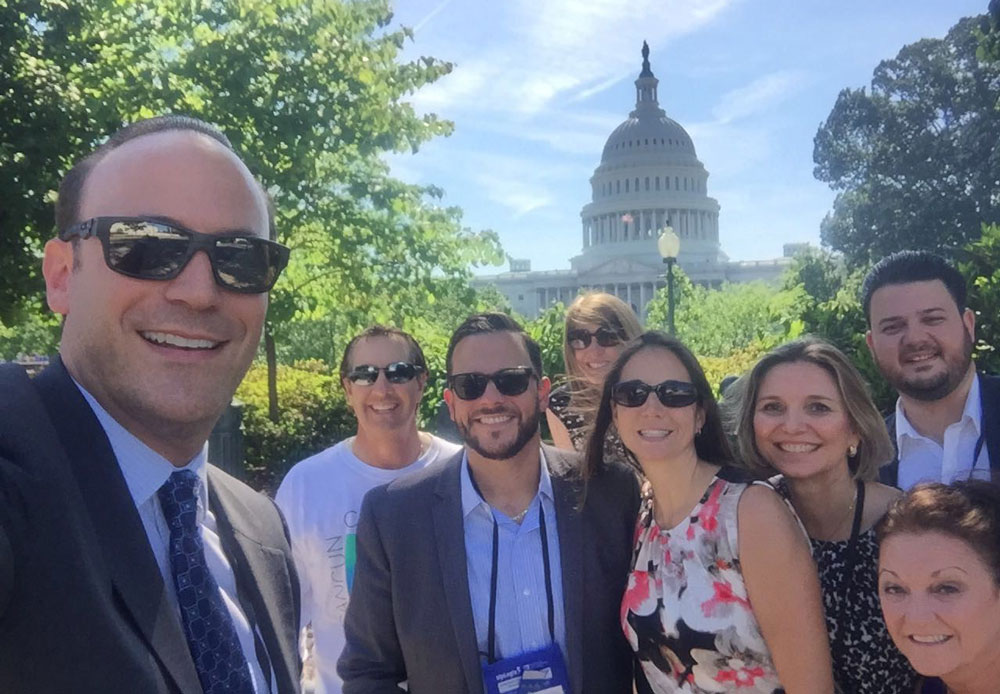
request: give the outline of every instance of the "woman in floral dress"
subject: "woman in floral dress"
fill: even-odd
[[[633,564],[621,609],[622,627],[639,660],[649,688],[657,694],[751,693],[756,694],[832,694],[834,687],[818,582],[805,535],[785,502],[769,485],[741,482],[724,467],[732,458],[711,390],[696,359],[680,342],[661,333],[647,332],[627,346],[608,373],[587,452],[583,477],[588,478],[603,464],[603,436],[614,422],[625,445],[641,466],[647,481],[635,536]]]

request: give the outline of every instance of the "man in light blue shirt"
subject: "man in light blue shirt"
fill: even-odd
[[[636,478],[625,468],[612,464],[589,482],[585,497],[576,455],[541,444],[538,424],[547,404],[550,383],[542,374],[540,350],[515,321],[501,313],[468,317],[452,336],[446,360],[449,384],[444,397],[466,447],[448,461],[371,491],[364,500],[358,530],[356,580],[345,622],[347,644],[338,665],[346,694],[395,692],[404,680],[412,694],[440,692],[471,693],[507,691],[509,673],[531,669],[532,675],[553,683],[550,691],[583,694],[626,694],[632,691],[632,657],[619,623],[619,609],[627,575],[638,497]]]
[[[206,441],[256,353],[268,306],[267,294],[288,260],[288,249],[273,240],[273,216],[266,193],[220,130],[197,119],[170,114],[136,122],[122,129],[68,171],[60,186],[56,207],[57,237],[46,243],[42,263],[48,306],[63,317],[59,357],[30,381],[19,367],[0,366],[0,691],[9,694],[48,692],[172,692],[187,694],[292,694],[299,692],[298,587],[285,525],[274,502],[206,462]]]

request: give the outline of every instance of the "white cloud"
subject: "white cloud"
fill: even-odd
[[[788,97],[801,86],[805,79],[805,73],[798,70],[782,70],[756,78],[751,83],[724,94],[712,111],[717,122],[728,123],[748,117],[769,109]]]
[[[559,100],[579,100],[600,92],[636,70],[638,56],[636,17],[646,17],[641,29],[654,54],[677,37],[697,31],[737,0],[590,0],[583,2],[576,0],[507,0],[482,9],[476,21],[463,23],[463,33],[451,37],[448,59],[457,63],[453,73],[418,93],[413,99],[418,109],[445,111],[451,116],[462,110],[508,114],[523,120],[550,108]],[[491,28],[501,21],[506,28],[502,35],[495,35]]]
[[[412,29],[415,34],[430,22],[448,6],[453,0],[443,0],[421,19],[415,23]]]

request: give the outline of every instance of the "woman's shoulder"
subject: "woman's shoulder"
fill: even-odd
[[[571,400],[571,393],[568,384],[563,383],[552,390],[549,396],[549,408],[554,412],[560,413],[565,411],[569,407]]]
[[[884,517],[892,503],[897,499],[902,496],[903,492],[896,488],[876,482],[865,482],[865,506],[861,526],[864,531],[873,527]]]

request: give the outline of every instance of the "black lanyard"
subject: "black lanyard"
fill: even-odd
[[[972,461],[972,465],[970,469],[969,478],[971,479],[974,472],[983,447],[985,442],[985,422],[983,418],[981,418],[980,425],[981,432],[977,440]]]
[[[488,630],[488,661],[491,665],[496,662],[495,651],[495,621],[497,594],[498,570],[498,525],[494,516],[493,521],[492,561]],[[550,642],[555,642],[554,616],[553,597],[551,583],[551,571],[545,517],[541,495],[539,495],[539,526],[545,579],[548,617],[548,628],[550,636]]]
[[[846,569],[845,574],[849,590],[853,586],[854,582],[854,573],[857,560],[857,543],[860,531],[865,501],[865,493],[866,489],[865,484],[862,480],[856,480],[856,494],[855,509],[852,524],[852,528],[845,558]]]

